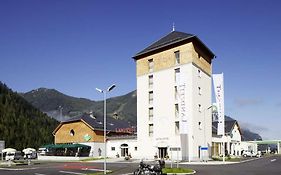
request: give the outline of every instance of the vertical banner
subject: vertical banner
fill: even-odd
[[[213,79],[215,95],[217,108],[218,116],[218,120],[217,135],[223,135],[223,137],[225,133],[225,129],[224,108],[224,88],[223,77],[223,73],[221,74],[213,74]]]
[[[178,86],[179,98],[178,102],[179,104],[179,108],[180,126],[180,134],[188,134],[188,126],[187,117],[186,100],[186,86],[185,81],[186,81],[184,73],[181,72],[179,77],[180,77]]]

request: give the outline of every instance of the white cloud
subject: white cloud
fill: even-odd
[[[254,99],[256,98],[237,98],[239,99],[235,99],[235,101],[234,101],[236,105],[240,107],[251,106],[255,106],[263,103],[263,101],[259,98]]]

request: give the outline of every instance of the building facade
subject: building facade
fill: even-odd
[[[88,155],[89,156],[97,157],[104,156],[105,151],[104,148],[104,142],[103,117],[97,115],[87,114],[83,114],[83,115],[75,117],[65,121],[62,121],[53,132],[55,140],[55,145],[50,145],[53,147],[59,147],[60,145],[64,146],[66,144],[80,144],[90,146],[90,149]],[[111,146],[112,148],[111,143],[115,143],[109,139],[115,140],[117,138],[121,138],[119,142],[126,142],[130,142],[132,137],[130,137],[129,141],[124,141],[125,137],[134,135],[132,134],[133,128],[129,127],[128,123],[123,121],[114,119],[110,117],[107,117],[107,140],[110,144],[105,149],[110,150]],[[115,153],[109,152],[111,156],[113,156],[120,151],[120,155],[122,150],[116,149]]]
[[[212,122],[210,106],[211,106],[211,86],[212,60],[215,55],[201,42],[197,36],[190,34],[173,31],[134,56],[136,64],[137,88],[137,136],[139,157],[148,159],[157,157],[161,158],[166,157],[173,159],[187,160],[191,161],[200,159],[201,155],[201,147],[208,151],[207,156],[211,156],[211,129]]]
[[[240,156],[241,154],[241,135],[242,135],[238,122],[235,120],[228,120],[230,121],[225,121],[225,136],[217,135],[217,128],[218,122],[216,121],[212,123],[212,130],[213,128],[212,135],[212,156],[222,156],[223,154],[223,150],[225,153],[225,155],[234,156]]]

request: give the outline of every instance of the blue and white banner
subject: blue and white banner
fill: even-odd
[[[180,134],[188,134],[188,121],[187,112],[186,95],[186,90],[187,88],[185,83],[186,81],[186,77],[184,73],[182,71],[180,74],[180,78],[178,86],[179,99],[178,100],[179,104],[179,108],[180,126]]]
[[[221,74],[213,74],[213,80],[215,95],[217,108],[218,116],[218,120],[217,135],[225,135],[225,125],[224,108],[224,88],[223,77],[223,73]]]

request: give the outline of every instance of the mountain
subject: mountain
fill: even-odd
[[[79,115],[83,113],[88,112],[86,113],[93,111],[99,115],[103,115],[103,101],[92,101],[87,99],[81,98],[72,97],[64,94],[54,89],[39,88],[26,93],[20,93],[24,98],[35,107],[39,109],[43,112],[47,114],[51,117],[57,119],[58,121],[65,120],[71,117]],[[132,125],[136,125],[136,90],[125,95],[117,97],[107,99],[107,113],[108,115],[118,119],[129,121]]]
[[[88,100],[89,99],[71,97],[64,94],[54,89],[39,88],[26,93],[21,93],[22,96],[30,103],[35,107],[39,109],[43,112],[48,114],[50,116],[60,121],[66,119],[70,117],[76,116],[85,112],[90,112],[88,111],[92,110],[93,106],[96,106],[94,101]]]
[[[258,140],[262,140],[262,137],[258,134],[251,131],[247,128],[244,128],[240,126],[240,128],[242,135],[242,141],[251,141]],[[236,120],[228,116],[225,116],[225,120],[227,121]]]
[[[65,95],[53,89],[40,88],[26,93],[20,94],[33,105],[50,116],[59,120],[61,119],[59,110],[59,106],[62,106],[64,119],[86,112],[94,111],[96,114],[103,115],[103,101],[93,101],[86,99],[81,98],[77,98]],[[137,121],[137,98],[136,91],[133,91],[125,95],[111,98],[107,99],[107,114],[112,117],[130,122],[132,125],[136,125]],[[246,128],[241,128],[242,136],[242,140],[260,140],[261,136],[257,134],[252,132]],[[225,120],[234,120],[233,118],[226,116]]]
[[[5,140],[5,146],[15,148],[19,150],[29,147],[37,148],[45,144],[48,144],[53,142],[52,132],[58,124],[57,120],[52,119],[30,104],[23,98],[18,94],[14,92],[10,89],[4,84],[0,80],[0,140]]]

